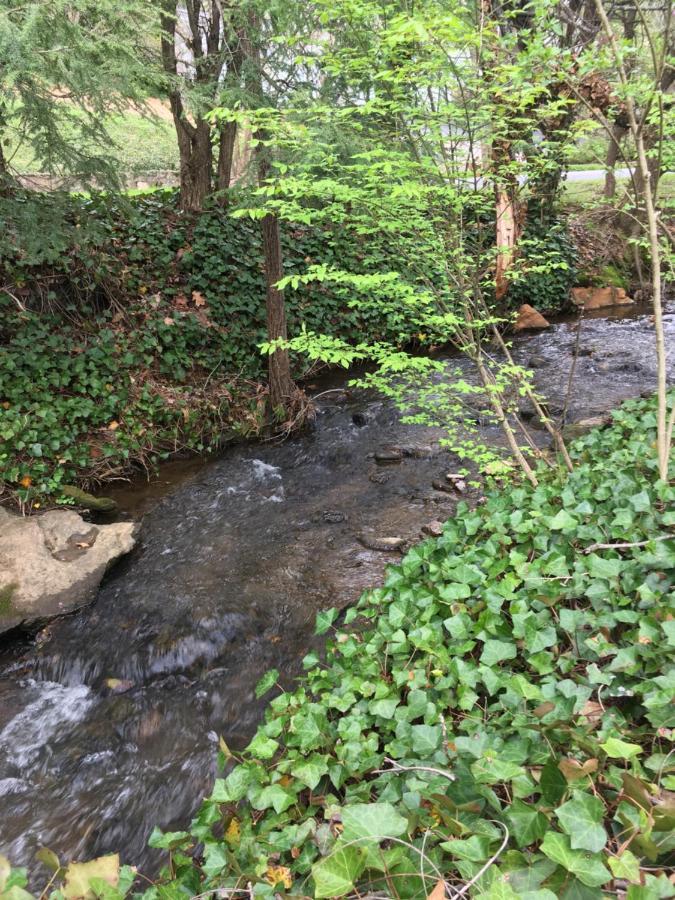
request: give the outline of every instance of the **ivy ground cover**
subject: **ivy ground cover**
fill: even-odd
[[[234,759],[222,743],[228,768],[186,833],[153,834],[152,844],[172,851],[171,880],[149,894],[176,897],[212,890],[251,891],[256,896],[421,898],[429,896],[585,900],[620,895],[632,900],[675,897],[672,874],[675,846],[675,588],[675,487],[657,481],[654,449],[655,414],[651,402],[629,402],[615,413],[613,427],[591,433],[574,446],[576,469],[569,477],[543,473],[539,487],[518,486],[491,493],[481,508],[460,507],[441,537],[420,543],[389,573],[383,586],[366,593],[338,628],[335,610],[319,615],[318,632],[334,630],[325,662],[312,652],[304,661],[306,672],[294,692],[279,692],[274,671],[260,681],[259,692],[273,691],[266,719],[243,755]]]

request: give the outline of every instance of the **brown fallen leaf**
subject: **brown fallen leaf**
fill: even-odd
[[[587,718],[591,724],[597,724],[600,720],[604,712],[603,705],[597,702],[588,700],[581,711],[581,714]]]
[[[558,767],[568,782],[578,781],[598,770],[598,760],[594,758],[589,759],[582,763],[575,759],[571,758],[565,758],[559,762]]]
[[[192,298],[194,303],[196,307],[201,307],[205,306],[207,302],[200,291],[194,290],[192,292]]]
[[[439,880],[434,887],[430,894],[427,895],[427,900],[445,900],[446,895],[445,884],[443,880]]]
[[[171,317],[165,317],[163,321],[165,325],[170,326],[176,325],[175,324],[175,320]]]

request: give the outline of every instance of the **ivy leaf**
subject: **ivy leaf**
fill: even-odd
[[[588,556],[587,561],[588,570],[591,575],[596,578],[608,579],[616,577],[620,574],[623,564],[622,560],[618,559],[606,558],[595,553]]]
[[[355,846],[337,848],[335,851],[312,866],[312,875],[315,885],[314,898],[330,898],[343,896],[353,890],[355,882],[361,874],[365,866],[366,850]]]
[[[636,883],[640,883],[640,866],[639,861],[630,850],[624,850],[620,857],[609,857],[608,863],[614,877],[620,879],[624,879],[630,882]]]
[[[277,783],[268,786],[262,789],[258,795],[250,802],[255,809],[264,810],[272,807],[279,815],[296,802],[296,795]]]
[[[508,816],[518,848],[525,847],[541,839],[545,834],[549,826],[549,822],[546,816],[534,807],[518,799],[514,799],[508,811]]]
[[[333,623],[337,617],[338,611],[335,607],[324,611],[319,612],[316,617],[316,622],[315,635],[323,635]]]
[[[84,863],[70,863],[66,871],[65,882],[62,890],[63,896],[69,900],[77,898],[91,898],[97,896],[97,892],[93,890],[92,881],[98,878],[114,888],[118,885],[120,867],[119,854],[112,854]]]
[[[541,845],[540,849],[548,858],[557,863],[574,875],[585,885],[592,887],[600,887],[610,880],[611,874],[598,856],[592,856],[586,851],[573,849],[570,844],[570,838],[566,835],[555,832],[548,832]]]
[[[431,755],[439,747],[442,737],[442,731],[440,726],[431,726],[425,724],[412,726],[412,748],[414,752],[424,756]]]
[[[564,509],[561,509],[549,522],[549,528],[555,531],[570,532],[578,527],[578,521]]]
[[[172,832],[163,833],[160,829],[155,827],[152,832],[148,840],[148,845],[152,848],[173,850],[185,843],[189,837],[189,833],[184,831]]]
[[[246,751],[258,759],[268,759],[272,758],[279,747],[279,742],[264,735],[262,731],[259,731],[247,747]]]
[[[277,669],[271,669],[260,679],[255,688],[255,695],[258,700],[273,687],[277,682],[279,677],[279,673]]]
[[[600,745],[601,748],[609,757],[618,759],[629,760],[643,752],[642,747],[637,744],[626,742],[614,737],[609,737],[606,742]]]
[[[605,812],[605,807],[601,800],[590,794],[580,791],[574,791],[571,799],[558,808],[555,813],[563,829],[570,837],[572,849],[583,849],[597,854],[605,847],[607,840],[607,834],[602,824]]]
[[[301,758],[291,769],[291,774],[308,787],[313,790],[317,787],[321,779],[328,771],[327,757],[314,754],[307,758]]]
[[[237,802],[244,797],[252,781],[252,773],[244,766],[240,765],[235,767],[226,779],[216,779],[211,797],[214,802],[219,803]]]
[[[342,836],[345,842],[361,838],[374,838],[378,841],[388,837],[398,837],[406,833],[408,829],[408,822],[391,803],[373,803],[369,804],[353,804],[345,807],[342,812],[343,831]]]
[[[491,666],[508,659],[514,659],[517,655],[517,648],[514,643],[493,639],[489,639],[484,642],[484,648],[480,658],[480,662],[487,666]]]

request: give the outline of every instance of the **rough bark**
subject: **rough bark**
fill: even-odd
[[[212,188],[214,162],[210,125],[199,113],[189,117],[183,101],[181,86],[186,76],[179,63],[176,51],[178,8],[177,0],[163,0],[161,19],[162,34],[161,39],[162,65],[172,84],[169,97],[178,143],[180,166],[180,196],[182,209],[193,211],[199,211]],[[219,0],[213,0],[206,13],[200,0],[186,0],[183,10],[188,29],[186,36],[181,33],[192,59],[192,73],[195,84],[213,91],[215,99],[224,65],[222,49],[222,22]],[[219,158],[218,183],[221,178]]]
[[[266,284],[266,304],[268,340],[287,339],[287,327],[284,294],[275,286],[283,276],[283,267],[281,241],[279,222],[275,216],[268,214],[261,220]],[[278,349],[269,356],[268,370],[270,397],[270,403],[273,410],[286,409],[294,390],[294,384],[291,376],[289,356],[287,349]]]
[[[221,195],[221,203],[225,204],[227,201],[227,192],[230,187],[232,179],[233,164],[237,135],[237,122],[228,122],[221,126],[219,138],[219,146],[217,176],[217,188]]]

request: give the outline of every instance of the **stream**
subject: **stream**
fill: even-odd
[[[308,648],[319,643],[312,633],[317,609],[352,604],[366,587],[376,585],[386,564],[400,559],[400,552],[367,549],[368,537],[398,537],[415,542],[424,523],[451,518],[459,498],[431,487],[459,464],[439,446],[440,430],[402,425],[393,407],[372,394],[334,392],[319,398],[315,427],[281,445],[237,445],[218,458],[168,465],[151,484],[138,482],[115,492],[124,516],[143,517],[138,547],[107,576],[93,606],[51,624],[36,640],[8,643],[0,649],[0,851],[15,864],[31,865],[39,882],[44,873],[33,861],[37,849],[47,845],[64,859],[84,859],[119,850],[123,860],[152,872],[158,859],[145,845],[154,824],[170,831],[185,827],[212,782],[219,735],[235,748],[246,745],[261,718],[265,700],[256,701],[253,687],[268,668],[277,667],[290,685]],[[588,314],[583,322],[570,408],[571,421],[599,414],[654,386],[653,330],[647,310],[634,307],[611,314]],[[533,366],[538,386],[556,409],[563,405],[576,339],[576,322],[560,321],[546,332],[517,337],[513,349],[518,361]],[[392,445],[404,449],[400,462],[381,464],[373,455]],[[671,309],[664,317],[670,347],[675,346],[675,315]],[[485,439],[499,441],[497,429],[483,428]],[[675,381],[675,363],[671,357],[669,377]]]

